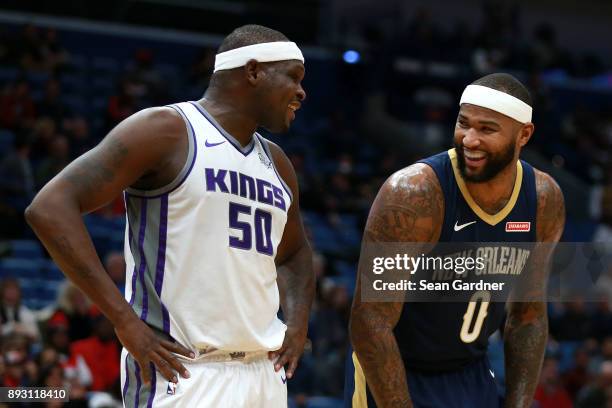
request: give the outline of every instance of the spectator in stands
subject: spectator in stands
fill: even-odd
[[[51,72],[55,72],[65,66],[69,60],[69,54],[65,48],[60,44],[57,30],[53,28],[48,28],[45,33],[44,37],[42,40],[40,49],[44,63],[45,68]]]
[[[29,122],[31,122],[36,116],[35,104],[30,94],[30,86],[26,80],[22,78],[10,84],[4,88],[0,97],[0,125],[5,128],[15,130],[27,127]]]
[[[608,408],[612,399],[612,360],[607,360],[601,366],[596,381],[582,390],[577,397],[576,408],[596,408],[603,407]]]
[[[136,105],[134,93],[135,93],[134,89],[137,89],[135,85],[129,82],[126,78],[119,83],[117,94],[110,97],[108,107],[108,118],[109,122],[108,127],[111,128],[129,116],[136,112]]]
[[[91,373],[91,383],[88,388],[93,391],[106,391],[111,392],[118,386],[120,371],[120,348],[119,343],[115,335],[113,325],[100,313],[94,319],[94,336],[74,342],[71,346],[71,353],[69,365],[73,366],[78,364],[79,359],[83,361]]]
[[[57,308],[50,320],[59,319],[62,315],[68,323],[68,332],[70,341],[80,340],[91,336],[93,330],[92,317],[95,310],[87,297],[74,285],[67,280],[59,293],[57,304]]]
[[[539,386],[537,386],[534,399],[540,403],[539,408],[572,408],[573,405],[567,392],[562,388],[558,368],[558,362],[556,358],[551,356],[545,357],[540,376]]]
[[[45,85],[45,92],[42,100],[37,104],[36,109],[37,115],[40,117],[48,117],[54,120],[57,127],[62,123],[63,118],[68,115],[68,111],[66,107],[62,102],[60,98],[61,90],[60,82],[55,78],[50,78]]]
[[[35,188],[33,171],[30,156],[31,147],[28,139],[20,135],[15,138],[14,143],[14,148],[5,155],[0,161],[0,221],[3,226],[0,237],[7,238],[17,238],[22,236],[26,226],[23,214],[24,210],[35,194]]]
[[[591,379],[591,375],[589,372],[589,354],[586,349],[580,348],[576,350],[574,357],[573,366],[570,370],[563,374],[562,378],[565,390],[567,391],[572,401],[575,400],[578,393]]]
[[[38,162],[45,159],[49,153],[50,147],[57,133],[58,126],[56,124],[54,120],[48,117],[43,117],[36,120],[33,125],[29,138],[32,144],[31,151],[31,157],[33,162]]]
[[[0,318],[2,335],[7,335],[13,333],[25,336],[29,341],[34,342],[38,341],[40,336],[35,315],[25,306],[21,302],[21,291],[18,281],[14,278],[5,278],[0,284]]]
[[[584,299],[579,295],[575,295],[572,300],[564,305],[564,310],[559,317],[552,317],[550,323],[550,330],[555,339],[559,341],[579,341],[587,339],[592,332],[591,323],[585,307]]]
[[[112,251],[106,255],[105,260],[105,268],[108,273],[113,281],[122,292],[125,290],[125,268],[126,268],[124,256],[122,252],[116,251]]]
[[[90,127],[86,118],[81,116],[77,116],[64,119],[63,125],[64,131],[69,138],[70,142],[70,157],[74,159],[94,147],[95,143],[90,132]]]
[[[313,317],[312,330],[313,351],[316,359],[314,370],[314,387],[320,394],[342,396],[344,384],[345,354],[348,343],[348,335],[347,331],[350,300],[347,289],[328,278],[322,284],[320,304]]]
[[[136,52],[134,59],[134,67],[127,72],[126,79],[131,85],[131,94],[138,102],[139,108],[147,106],[163,104],[167,102],[167,88],[165,84],[171,79],[167,77],[165,82],[161,74],[154,66],[154,56],[151,50],[145,49],[141,49]]]
[[[65,314],[61,313],[55,313],[47,322],[45,332],[46,347],[48,347],[48,350],[53,350],[57,355],[58,361],[63,362],[68,358],[70,350],[69,351],[70,344],[69,331],[69,323]]]
[[[28,24],[24,26],[20,37],[15,43],[14,53],[21,67],[30,70],[37,70],[45,68],[43,50],[43,43],[40,37],[39,29],[33,24]]]
[[[27,386],[32,385],[35,380],[38,373],[36,364],[28,358],[29,341],[27,337],[15,332],[13,332],[3,337],[2,342],[2,355],[5,368],[4,374],[2,380],[2,386],[8,387]]]
[[[592,327],[591,337],[601,342],[605,337],[612,337],[612,310],[610,307],[610,297],[612,293],[608,292],[603,292],[599,294],[599,299],[595,304],[595,309],[591,317]],[[608,268],[608,276],[612,277],[612,264]]]
[[[202,91],[197,97],[201,96],[207,88],[213,71],[216,51],[212,48],[204,48],[199,53],[195,61],[190,68],[190,85],[197,88]]]
[[[56,135],[54,139],[51,142],[49,148],[49,154],[39,165],[36,172],[36,181],[39,188],[43,186],[64,168],[70,161],[70,148],[68,140],[64,135]]]

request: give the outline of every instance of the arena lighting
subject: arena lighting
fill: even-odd
[[[355,64],[359,62],[361,57],[360,56],[359,52],[358,52],[354,50],[348,50],[344,52],[343,57],[344,62],[348,63],[349,64]]]

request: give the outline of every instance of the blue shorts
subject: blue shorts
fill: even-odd
[[[503,406],[501,397],[498,392],[495,377],[487,358],[484,357],[458,370],[439,373],[429,373],[409,371],[407,375],[409,392],[415,408],[498,408]],[[363,372],[354,353],[350,350],[346,366],[344,408],[375,408],[376,404],[367,386]]]

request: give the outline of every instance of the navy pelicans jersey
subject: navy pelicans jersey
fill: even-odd
[[[489,214],[482,210],[472,198],[458,169],[455,149],[450,150],[420,161],[432,167],[438,179],[444,195],[445,212],[439,243],[456,243],[460,249],[464,243],[498,243],[492,246],[485,244],[477,249],[481,255],[486,252],[485,273],[495,274],[495,280],[514,279],[513,273],[521,273],[529,255],[529,250],[513,248],[511,243],[536,242],[536,226],[537,200],[534,169],[521,159],[517,163],[517,175],[511,196],[504,208],[494,215]],[[490,294],[482,291],[469,292],[471,302],[456,302],[406,303],[400,319],[395,329],[395,335],[407,370],[436,372],[453,370],[461,368],[485,355],[490,335],[500,328],[505,316],[505,303],[499,300],[488,302]]]
[[[496,302],[486,302],[484,291],[475,291],[466,295],[472,301],[450,302],[416,302],[406,303],[394,332],[407,373],[408,388],[415,407],[453,407],[490,408],[499,406],[499,398],[490,365],[485,358],[489,336],[501,326],[505,313],[505,305],[498,296]],[[509,201],[505,207],[495,215],[486,214],[473,200],[458,170],[455,149],[419,161],[430,166],[435,172],[444,195],[445,214],[439,242],[452,243],[453,250],[474,250],[474,243],[483,243],[475,251],[486,251],[491,262],[486,262],[485,272],[496,274],[495,281],[508,281],[523,268],[529,254],[516,255],[526,247],[518,243],[535,242],[537,208],[534,169],[524,161],[517,161],[517,178]],[[356,355],[351,349],[346,363],[345,394],[345,407],[358,408],[377,407],[367,387],[364,374]],[[454,270],[449,275],[443,278],[453,279]],[[435,282],[434,273],[427,282]],[[504,274],[508,279],[504,279],[499,276]]]
[[[244,148],[230,135],[197,103],[185,102],[170,106],[185,120],[189,142],[188,158],[181,172],[168,186],[154,191],[125,190],[128,223],[125,242],[126,272],[126,298],[143,321],[189,348],[203,350],[212,348],[231,351],[277,350],[282,344],[286,327],[277,317],[279,299],[274,258],[282,236],[292,198],[290,191],[276,171],[267,141],[256,133]]]

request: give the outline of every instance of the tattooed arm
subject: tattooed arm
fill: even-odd
[[[361,295],[362,276],[371,271],[371,265],[363,251],[366,246],[373,243],[410,242],[432,243],[439,239],[444,213],[444,198],[437,178],[433,170],[425,164],[415,164],[400,171],[391,176],[380,189],[369,214],[364,234],[356,288],[350,323],[350,336],[353,347],[364,372],[367,383],[376,401],[378,407],[412,407],[407,384],[407,375],[393,331],[401,315],[403,302],[362,302]]]
[[[292,164],[282,150],[274,143],[268,141],[275,165],[280,175],[291,191],[293,198],[292,204],[288,209],[287,220],[275,259],[277,266],[277,281],[279,288],[281,305],[287,328],[282,348],[269,355],[272,360],[278,358],[274,366],[277,371],[287,363],[287,379],[292,377],[304,348],[306,340],[310,310],[314,298],[315,282],[312,263],[312,251],[306,237],[299,209],[299,192],[296,174]]]
[[[40,191],[26,210],[26,219],[51,256],[67,277],[89,296],[114,325],[119,339],[140,364],[145,382],[150,378],[149,362],[153,362],[168,380],[174,377],[172,368],[183,374],[186,370],[167,350],[187,355],[189,350],[159,341],[148,327],[138,318],[103,268],[83,221],[82,214],[91,212],[115,198],[128,186],[135,185],[141,188],[153,188],[164,185],[177,175],[169,171],[182,155],[183,164],[186,156],[186,130],[183,121],[176,112],[168,108],[156,108],[139,112],[118,125],[100,144],[71,163],[55,177]]]
[[[555,243],[559,241],[564,227],[565,213],[563,195],[555,181],[547,174],[536,170],[537,213],[536,230],[538,243],[532,252],[526,272],[529,274],[521,285],[523,290],[511,295],[518,301],[510,301],[508,305],[508,316],[504,333],[504,341],[507,391],[505,404],[506,408],[517,408],[530,407],[538,380],[545,350],[548,332],[548,324],[546,304],[546,288],[550,260]]]

